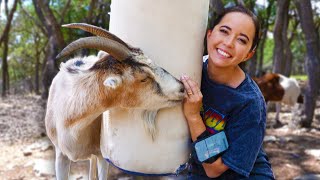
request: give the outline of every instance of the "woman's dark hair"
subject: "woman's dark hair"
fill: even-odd
[[[259,21],[257,17],[253,12],[246,8],[242,6],[232,6],[234,7],[229,7],[225,9],[222,13],[217,16],[217,18],[213,19],[212,23],[211,24],[210,29],[212,29],[218,24],[219,24],[223,17],[227,14],[233,12],[237,12],[245,14],[249,16],[252,20],[254,24],[255,28],[255,33],[251,49],[249,50],[251,51],[256,49],[259,43],[260,37],[260,25]]]

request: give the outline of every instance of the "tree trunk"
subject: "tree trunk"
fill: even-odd
[[[210,0],[209,4],[208,21],[208,27],[211,28],[212,28],[213,24],[213,19],[217,18],[217,15],[222,13],[224,10],[224,5],[221,0]],[[203,55],[207,55],[208,54],[207,49],[207,45],[206,36],[205,34],[204,41],[204,50]]]
[[[251,61],[246,61],[240,64],[239,66],[245,71],[252,77],[255,76],[256,72],[257,62],[257,54],[255,53],[253,57],[249,60]],[[254,5],[253,1],[249,1],[248,3],[250,5],[246,7],[253,12],[254,12]],[[246,6],[244,2],[242,1],[244,0],[237,0],[237,4],[242,6]]]
[[[255,55],[250,59],[250,62],[248,68],[248,74],[252,77],[254,77],[256,74],[257,60],[257,53],[253,54]]]
[[[273,72],[278,73],[283,73],[285,57],[284,51],[285,47],[285,43],[284,40],[286,37],[286,31],[285,33],[283,32],[287,30],[286,18],[288,15],[288,9],[290,2],[290,0],[280,0],[282,1],[277,1],[277,7],[275,24],[274,31],[274,38],[275,44],[274,51]]]
[[[289,10],[290,0],[288,0],[284,6],[283,9],[284,13],[282,17],[283,19],[282,37],[283,41],[283,54],[284,54],[283,58],[281,65],[281,73],[286,76],[289,77],[291,73],[292,57],[292,52],[290,47],[290,43],[288,39],[288,34],[289,16],[288,12]]]
[[[40,94],[40,80],[39,82],[40,76],[39,78],[40,70],[40,62],[41,48],[39,46],[40,40],[38,34],[36,34],[34,38],[35,48],[36,52],[35,56],[36,60],[35,69],[35,77],[34,81],[35,87],[35,92],[36,94]]]
[[[305,36],[305,40],[306,44],[307,52],[305,59],[305,66],[308,77],[308,81],[305,94],[305,100],[303,113],[303,117],[301,123],[301,127],[311,127],[312,122],[316,103],[316,97],[317,97],[320,85],[320,81],[317,80],[320,76],[320,56],[319,37],[317,33],[313,19],[311,3],[310,0],[294,0],[297,7],[302,29]]]
[[[293,18],[294,24],[292,30],[292,31],[289,38],[288,39],[289,47],[290,45],[293,40],[297,35],[297,30],[298,26],[300,23],[297,16],[299,15],[295,14],[294,15],[294,20]],[[292,66],[294,58],[293,54],[291,50],[291,47],[290,50],[287,55],[291,62],[288,66],[288,68],[286,65],[285,70],[285,74],[291,75],[291,73],[296,69],[292,69]],[[299,74],[303,71],[299,70],[301,71],[294,71],[295,73],[299,73]]]
[[[236,0],[236,4],[238,5],[245,6],[245,2],[244,4],[243,0]]]
[[[8,65],[7,60],[8,50],[9,34],[14,13],[16,10],[18,2],[18,0],[15,0],[12,8],[9,14],[9,11],[8,13],[7,3],[5,0],[5,9],[7,17],[7,20],[5,28],[0,38],[0,46],[3,42],[4,45],[2,63],[2,77],[3,81],[2,88],[2,96],[5,97],[9,90],[9,80]]]
[[[265,16],[260,17],[262,30],[262,35],[259,46],[259,52],[258,69],[256,75],[259,76],[262,74],[263,68],[264,50],[265,42],[266,42],[269,25],[269,22],[271,14],[271,10],[274,4],[274,0],[270,0],[268,6],[266,10],[266,16],[264,17]]]
[[[55,58],[59,51],[63,48],[65,44],[62,33],[60,28],[60,24],[58,22],[49,6],[49,1],[47,0],[33,0],[34,6],[37,14],[40,20],[45,27],[47,32],[48,39],[49,39],[46,52],[44,63],[45,65],[43,70],[42,79],[43,88],[42,97],[44,99],[48,97],[49,89],[49,88],[54,77],[57,74],[58,70],[55,63]]]
[[[8,47],[8,39],[9,39],[8,35],[6,36],[5,36],[3,41],[4,45],[3,54],[2,61],[3,59],[2,66],[2,82],[3,80],[2,87],[2,97],[6,97],[7,94],[9,90],[8,83],[9,85],[9,80],[8,65],[7,61]]]
[[[294,22],[295,20],[295,24],[294,24],[292,29],[293,29],[291,33],[289,38],[287,40],[286,52],[287,64],[284,69],[284,75],[288,76],[289,77],[291,75],[292,71],[292,66],[294,57],[290,47],[290,45],[294,38],[296,34],[296,30],[298,26],[299,22],[297,19],[298,18],[293,19]]]
[[[0,7],[1,7],[2,1],[3,0],[0,0]],[[1,16],[1,8],[0,9],[0,18]]]
[[[221,0],[210,0],[209,9],[209,19],[215,18],[217,15],[222,13],[224,9],[224,5]],[[210,28],[212,24],[209,24],[209,26]]]

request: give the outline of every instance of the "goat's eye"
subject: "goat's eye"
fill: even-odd
[[[147,77],[143,79],[142,78],[141,82],[146,82],[151,78]]]

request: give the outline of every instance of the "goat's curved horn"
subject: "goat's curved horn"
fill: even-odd
[[[106,39],[111,39],[117,42],[118,42],[123,45],[130,49],[130,47],[123,41],[118,37],[115,35],[104,29],[103,28],[88,24],[84,23],[70,23],[72,24],[66,24],[61,26],[64,27],[77,29],[80,29],[98,36],[108,38]]]
[[[71,43],[66,47],[58,54],[56,58],[58,59],[66,56],[79,49],[84,48],[96,49],[101,50],[107,52],[112,56],[118,60],[123,60],[127,58],[131,55],[131,51],[128,48],[121,44],[113,40],[103,38],[96,36],[92,36],[94,37],[89,37],[81,38]]]

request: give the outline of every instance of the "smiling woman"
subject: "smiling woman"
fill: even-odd
[[[224,17],[213,29],[208,31],[207,36],[207,46],[209,58],[208,67],[211,70],[208,72],[211,79],[215,79],[216,82],[226,83],[233,87],[237,87],[245,78],[243,71],[239,68],[238,64],[249,59],[255,53],[251,49],[253,45],[255,30],[254,24],[252,22],[251,18],[245,14],[237,12],[229,13],[224,16]],[[238,75],[238,80],[234,82],[234,77],[233,79],[225,77],[219,78],[221,76],[216,76],[216,74],[223,74],[227,76],[231,76]],[[226,78],[233,81],[225,81]],[[242,19],[240,22],[238,18]]]
[[[201,87],[190,78],[182,75],[181,79],[185,86],[186,92],[193,92],[185,96],[183,110],[189,126],[191,137],[195,144],[200,141],[209,141],[213,136],[218,137],[217,135],[224,130],[229,145],[228,149],[214,157],[209,158],[202,163],[197,158],[199,151],[196,156],[192,156],[189,179],[207,179],[211,178],[232,179],[243,179],[247,178],[258,179],[274,179],[270,164],[266,155],[262,149],[262,145],[266,124],[266,109],[263,97],[258,87],[250,77],[239,67],[239,63],[246,61],[252,57],[259,41],[260,27],[257,18],[252,12],[241,6],[237,6],[226,9],[214,22],[212,27],[207,33],[207,44],[208,56],[205,56],[203,65]],[[220,148],[213,145],[211,151]]]

